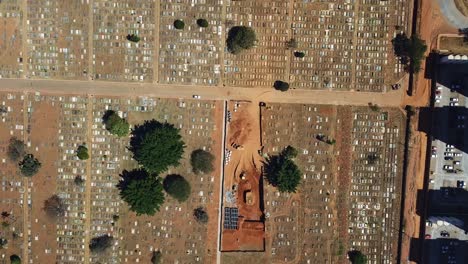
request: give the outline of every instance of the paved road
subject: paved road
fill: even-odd
[[[450,23],[455,27],[460,29],[461,28],[467,28],[468,26],[468,17],[464,16],[456,7],[454,1],[455,0],[437,0],[438,3],[440,7],[442,13],[445,17],[449,23]]]
[[[91,81],[59,80],[12,79],[0,79],[0,92],[24,91],[33,92],[38,92],[46,94],[70,94],[85,95],[108,96],[150,96],[164,98],[192,98],[192,94],[200,95],[202,99],[215,100],[245,100],[284,103],[332,104],[333,105],[367,105],[371,102],[380,106],[398,106],[402,103],[403,94],[403,90],[382,93],[340,91],[325,91],[303,90],[296,89],[285,92],[276,91],[272,88],[257,88],[223,87],[181,85],[154,84],[148,83],[134,83]]]

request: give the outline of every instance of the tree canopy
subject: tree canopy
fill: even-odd
[[[194,210],[193,215],[198,222],[205,224],[208,222],[209,218],[207,213],[203,207],[199,207],[195,209]]]
[[[30,177],[36,174],[39,170],[41,166],[41,164],[38,159],[35,158],[33,154],[26,154],[23,159],[23,160],[19,162],[19,166],[21,174],[24,176]]]
[[[352,263],[353,264],[366,264],[367,262],[367,257],[359,251],[355,250],[351,251],[349,251],[348,254],[349,258]]]
[[[175,28],[180,30],[184,29],[185,25],[185,24],[182,20],[176,19],[178,20],[175,20],[173,25],[174,25]]]
[[[151,259],[151,263],[154,264],[160,264],[161,262],[162,257],[162,253],[159,251],[153,251],[153,254]]]
[[[177,166],[184,152],[185,144],[183,141],[178,129],[171,124],[165,123],[161,123],[155,120],[147,121],[142,125],[137,126],[132,132],[133,137],[130,142],[130,149],[133,153],[133,158],[150,173],[158,174],[167,170],[171,166]]]
[[[121,175],[122,179],[117,186],[120,191],[120,196],[130,207],[130,209],[138,215],[146,214],[147,215],[154,215],[156,211],[159,211],[160,207],[164,202],[165,198],[164,199],[163,187],[159,178],[153,175],[148,174],[145,170],[137,169],[138,170],[127,171],[123,171]]]
[[[92,253],[99,253],[103,252],[107,249],[112,246],[113,242],[113,237],[106,234],[107,235],[104,235],[92,238],[89,245],[89,248]]]
[[[64,202],[60,197],[56,195],[53,195],[44,201],[44,208],[43,208],[47,215],[48,216],[53,219],[57,219],[62,217],[65,215],[66,211],[66,206]]]
[[[256,36],[255,32],[251,27],[243,26],[235,26],[230,29],[228,33],[228,37],[226,41],[226,44],[229,52],[233,54],[237,54],[244,50],[252,48],[255,44],[256,40]]]
[[[201,27],[205,28],[209,26],[209,24],[207,20],[205,19],[199,18],[201,19],[197,19],[197,21],[196,21],[198,26]]]
[[[208,173],[212,172],[214,168],[213,166],[213,162],[215,158],[210,152],[205,151],[201,149],[196,149],[198,150],[194,150],[191,154],[191,160],[190,160],[193,172],[197,174],[201,172],[204,173]]]
[[[291,160],[292,156],[297,155],[294,151],[296,149],[287,147],[283,152],[278,155],[274,155],[267,159],[265,163],[265,169],[266,177],[269,183],[274,186],[277,187],[280,192],[295,192],[301,180],[301,172],[296,164]]]
[[[10,140],[8,148],[7,155],[9,158],[11,160],[16,162],[19,158],[24,156],[26,154],[25,147],[26,147],[23,141],[20,140],[15,137],[12,137]]]
[[[289,88],[289,83],[282,81],[279,80],[275,81],[273,86],[276,90],[283,91],[283,92],[288,90]]]
[[[74,183],[79,186],[82,186],[84,184],[85,180],[79,175],[77,175],[74,180]]]
[[[396,36],[392,41],[393,46],[395,55],[400,58],[400,62],[406,66],[408,71],[411,72],[416,73],[420,71],[422,62],[424,59],[424,55],[427,49],[425,42],[416,35],[412,35],[409,39],[404,33],[401,33],[396,35]]]
[[[103,124],[104,122],[106,128],[110,133],[119,137],[123,137],[128,135],[129,131],[129,124],[126,120],[122,118],[114,111],[107,111],[103,117]]]
[[[177,200],[177,201],[182,202],[186,201],[189,197],[191,192],[191,188],[190,184],[183,176],[176,174],[172,174],[167,176],[166,176],[163,182],[164,190],[171,196]]]
[[[88,150],[86,146],[82,145],[80,145],[77,150],[77,157],[81,160],[87,160],[89,157]]]
[[[282,153],[280,154],[289,159],[296,158],[298,154],[298,150],[293,147],[289,145],[281,152]]]
[[[14,254],[15,255],[11,255],[10,258],[10,263],[13,264],[21,264],[21,259],[18,255]]]

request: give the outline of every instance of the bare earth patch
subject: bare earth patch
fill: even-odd
[[[468,0],[455,0],[455,4],[457,8],[464,16],[468,16]]]

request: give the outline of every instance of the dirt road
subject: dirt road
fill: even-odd
[[[98,81],[52,80],[20,79],[0,79],[0,92],[18,92],[22,91],[37,92],[48,94],[69,94],[107,96],[127,96],[131,97],[140,96],[149,96],[165,98],[192,98],[193,95],[200,95],[202,99],[223,100],[239,100],[258,101],[282,103],[297,103],[320,104],[343,105],[367,105],[371,102],[380,106],[399,106],[403,97],[402,90],[382,93],[340,91],[310,90],[304,90],[296,89],[285,92],[276,91],[272,88],[219,87],[207,86],[177,85],[141,83],[108,82]]]

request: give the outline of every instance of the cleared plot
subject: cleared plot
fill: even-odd
[[[141,0],[137,1],[129,0],[120,1],[102,0],[94,1],[93,12],[93,57],[94,77],[96,80],[133,81],[138,81],[151,82],[153,78],[153,60],[155,49],[154,36],[155,38],[155,0]],[[127,40],[127,36],[134,34],[140,38],[139,42],[135,43]]]
[[[187,146],[180,167],[172,168],[160,177],[173,173],[182,175],[191,183],[191,194],[187,202],[179,203],[168,195],[161,211],[152,216],[137,216],[129,211],[125,204],[121,207],[119,220],[116,224],[119,228],[120,261],[124,263],[148,263],[154,250],[161,250],[164,262],[195,263],[214,263],[216,256],[217,237],[215,231],[218,226],[218,221],[219,170],[221,146],[220,135],[222,111],[222,102],[206,101],[185,101],[149,98],[140,98],[135,102],[130,103],[125,111],[121,104],[120,109],[128,114],[128,120],[132,125],[141,124],[145,120],[154,119],[171,123],[181,130],[181,134]],[[208,174],[200,174],[196,175],[192,172],[190,164],[190,155],[192,151],[200,148],[211,152],[217,157],[214,163],[216,170]],[[193,210],[201,206],[207,209],[209,216],[209,224],[200,224],[193,218]],[[121,169],[130,169],[137,165],[133,162],[124,162]]]
[[[286,43],[289,39],[289,32],[290,26],[288,14],[291,5],[289,1],[274,0],[272,1],[228,1],[227,5],[226,24],[226,32],[234,26],[238,26],[242,25],[251,27],[255,30],[258,42],[254,48],[243,51],[239,54],[235,55],[225,51],[224,72],[224,84],[231,86],[258,86],[271,87],[275,81],[279,79],[284,80],[287,76],[287,58],[290,52],[286,48]]]
[[[28,74],[33,77],[67,79],[86,79],[89,66],[88,61],[89,52],[88,47],[88,37],[89,5],[86,1],[39,0],[35,1],[28,1],[27,6],[27,12],[29,24],[25,25],[28,37],[27,41],[28,53]]]
[[[464,41],[464,37],[441,37],[440,40],[440,45],[439,49],[442,50],[447,50],[451,53],[458,54],[468,54],[468,43]]]
[[[197,0],[193,1],[185,0],[181,1],[180,0],[162,1],[160,9],[160,31],[159,70],[159,83],[173,83],[215,85],[220,84],[220,67],[221,59],[220,54],[223,46],[221,36],[224,25],[222,23],[222,1],[216,0]],[[174,24],[175,20],[182,20],[186,26],[182,29],[175,29]],[[204,28],[197,25],[197,19],[205,19],[208,23],[208,27]]]
[[[0,2],[0,32],[2,32],[0,39],[0,74],[2,77],[13,78],[17,78],[21,77],[22,69],[22,38],[21,29],[22,23],[20,2],[13,0],[8,0]]]

